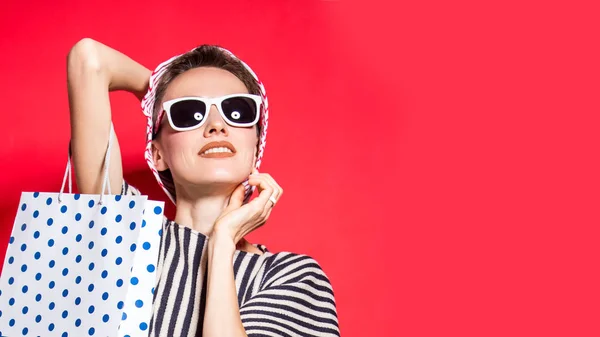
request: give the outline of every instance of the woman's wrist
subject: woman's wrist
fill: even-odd
[[[217,230],[213,230],[210,236],[208,241],[209,249],[213,250],[218,250],[221,252],[228,252],[233,253],[236,249],[236,244],[232,238],[221,230],[221,231]]]
[[[105,59],[107,64],[109,80],[109,91],[124,90],[130,92],[140,99],[145,95],[148,87],[149,79],[151,75],[151,71],[124,54],[107,46],[102,46],[105,53]]]

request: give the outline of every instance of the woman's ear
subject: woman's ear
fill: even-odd
[[[254,152],[253,159],[252,168],[254,168],[256,164],[258,152],[258,146],[254,148]]]
[[[158,171],[163,171],[169,168],[164,158],[160,143],[156,140],[152,140],[152,146],[153,163],[155,167]]]

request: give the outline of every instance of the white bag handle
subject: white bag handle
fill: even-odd
[[[103,198],[105,194],[105,190],[107,190],[107,194],[111,195],[111,189],[109,181],[109,171],[110,157],[112,145],[114,132],[114,126],[111,120],[109,137],[107,150],[105,156],[103,167],[104,171],[102,189],[100,197],[98,204],[102,205]],[[72,178],[71,155],[72,157],[71,148],[71,144],[69,141],[69,149],[67,165],[65,173],[60,191],[58,198],[58,202],[61,203],[61,197],[64,191],[65,184],[68,176],[69,186],[69,194],[73,193],[72,192]]]

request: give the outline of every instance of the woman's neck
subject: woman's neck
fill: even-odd
[[[210,236],[215,223],[217,219],[228,204],[229,196],[223,195],[217,195],[205,196],[193,200],[177,195],[177,207],[176,211],[175,222],[181,225],[189,227],[196,231],[208,236]]]

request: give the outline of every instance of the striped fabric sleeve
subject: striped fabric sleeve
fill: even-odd
[[[141,193],[138,189],[131,185],[129,185],[123,178],[123,181],[121,193],[123,195],[141,195]]]
[[[340,336],[334,292],[329,279],[317,261],[311,257],[303,254],[285,253],[278,253],[272,257],[273,261],[266,261],[267,265],[256,293],[248,298],[240,307],[241,319],[246,332],[249,337],[270,336]]]

